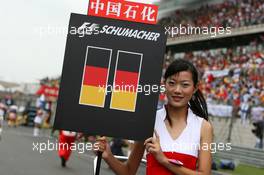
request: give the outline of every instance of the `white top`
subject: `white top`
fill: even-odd
[[[198,153],[200,144],[201,128],[203,120],[203,118],[199,117],[193,113],[191,109],[189,108],[188,110],[187,123],[186,127],[178,137],[176,140],[173,140],[167,129],[164,121],[166,117],[166,110],[164,106],[163,108],[157,111],[155,125],[155,129],[159,135],[160,136],[160,140],[161,148],[163,152],[175,152],[190,155],[197,157],[198,157]]]
[[[43,119],[42,116],[37,115],[34,119],[34,123],[39,124],[41,124]]]

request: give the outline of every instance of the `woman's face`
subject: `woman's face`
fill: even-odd
[[[187,106],[189,101],[194,93],[196,89],[193,81],[191,72],[187,71],[182,71],[167,78],[165,83],[166,93],[168,100],[168,102],[171,106],[176,107],[183,107]]]

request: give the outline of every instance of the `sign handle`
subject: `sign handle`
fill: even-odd
[[[100,175],[100,169],[102,157],[102,152],[98,151],[97,156],[97,160],[96,164],[95,175]]]

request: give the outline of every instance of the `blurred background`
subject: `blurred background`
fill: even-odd
[[[174,60],[181,58],[189,60],[194,63],[199,70],[201,82],[200,88],[207,100],[210,118],[214,128],[214,142],[219,143],[231,143],[232,149],[228,151],[217,150],[213,155],[213,174],[255,175],[264,174],[264,150],[263,145],[264,111],[264,0],[169,0],[153,1],[149,0],[143,3],[154,3],[159,5],[159,24],[166,28],[168,37],[166,52],[164,58],[163,73],[168,65]],[[0,140],[0,174],[16,175],[47,174],[92,174],[94,153],[86,151],[83,155],[74,151],[65,169],[61,167],[61,161],[56,151],[46,151],[41,154],[32,150],[34,142],[56,142],[60,132],[52,130],[58,93],[67,32],[67,28],[70,12],[86,14],[88,1],[84,0],[76,1],[71,0],[43,1],[22,0],[22,1],[15,0],[3,2],[0,8],[0,18],[2,22],[0,36],[0,61],[1,65],[0,72]],[[133,141],[110,138],[112,150],[124,159],[129,153],[133,146]],[[94,142],[95,137],[78,134],[77,142]],[[197,31],[208,28],[208,34],[196,32],[183,31],[191,27],[198,27]],[[165,94],[160,94],[159,109],[166,101]],[[102,174],[113,174],[103,162]],[[143,159],[138,174],[145,174],[145,163]],[[230,32],[222,33],[209,33],[221,28],[230,30]],[[38,117],[42,118],[40,124],[36,127]]]

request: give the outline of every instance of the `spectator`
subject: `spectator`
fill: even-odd
[[[250,101],[246,100],[242,102],[240,108],[240,112],[241,122],[244,126],[246,125],[246,121],[248,117],[250,109]]]
[[[172,26],[177,27],[181,26],[204,27],[210,28],[211,27],[215,27],[217,28],[222,27],[226,28],[227,27],[235,28],[247,26],[260,24],[264,23],[264,5],[263,7],[264,0],[250,0],[252,1],[244,0],[224,0],[223,3],[219,3],[208,5],[203,5],[197,9],[190,9],[192,10],[184,9],[180,9],[173,12],[168,16],[161,19],[159,23],[164,26]],[[196,33],[194,31],[192,33]]]
[[[37,112],[37,114],[35,118],[34,119],[34,125],[33,136],[35,137],[39,136],[42,123],[43,119],[43,112],[40,108]]]

